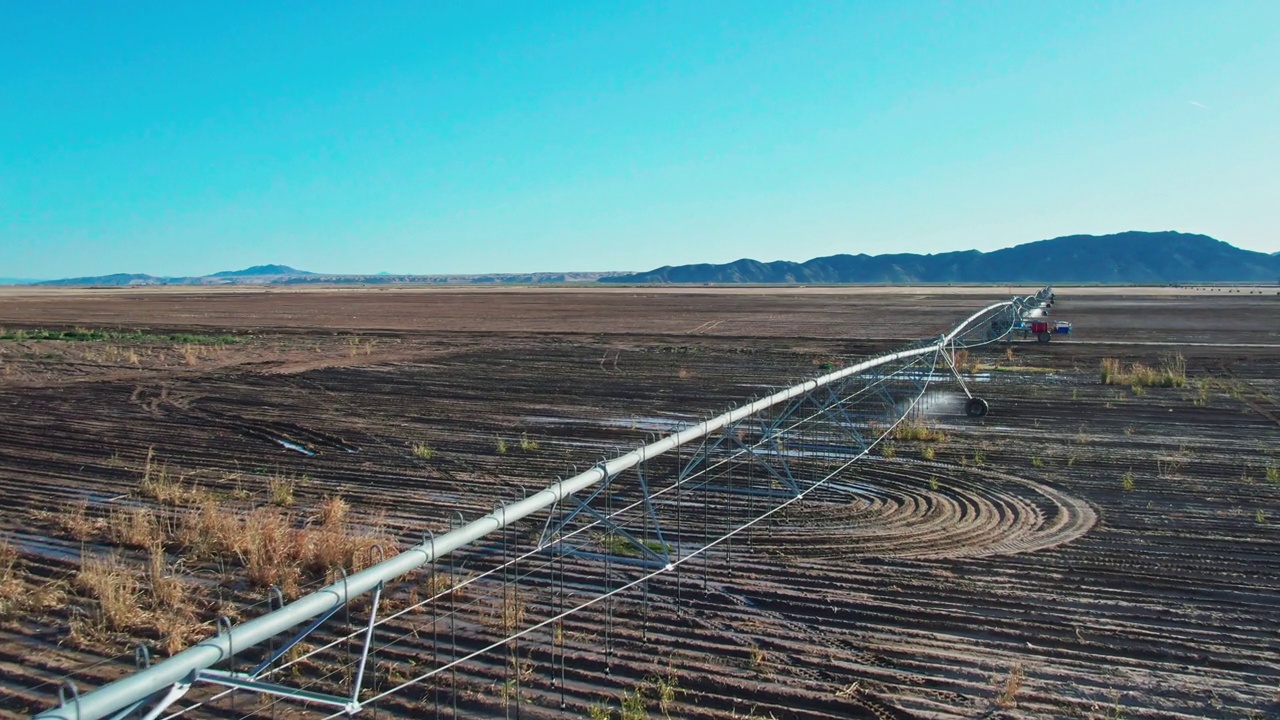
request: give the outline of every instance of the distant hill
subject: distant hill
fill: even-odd
[[[298,270],[288,266],[271,264],[265,265],[253,266],[243,270],[218,272],[206,277],[240,277],[263,276],[305,276],[317,274],[308,271]]]
[[[162,284],[165,279],[145,274],[132,274],[118,273],[109,275],[44,281],[35,284],[56,286],[63,285],[71,286],[80,285],[107,286],[121,286]]]
[[[1280,277],[1280,253],[1270,255],[1241,249],[1204,235],[1173,232],[1130,232],[1102,236],[1076,235],[1028,243],[987,253],[973,250],[935,254],[837,255],[797,263],[788,261],[764,262],[746,259],[724,264],[703,264],[663,267],[647,272],[617,275],[600,280],[607,283],[773,283],[796,284],[857,283],[952,283],[1059,282],[1134,284],[1157,284],[1199,282],[1276,282]]]
[[[469,275],[393,275],[385,272],[372,275],[326,274],[296,269],[286,265],[268,264],[232,271],[223,271],[204,276],[180,277],[161,277],[144,274],[132,274],[122,273],[17,284],[33,284],[51,286],[125,287],[162,285],[173,286],[335,284],[339,285],[444,284],[530,284],[553,283],[590,283],[618,273],[600,272],[558,272]]]

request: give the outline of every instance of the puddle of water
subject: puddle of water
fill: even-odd
[[[688,424],[689,420],[679,418],[669,417],[632,416],[625,418],[619,418],[607,419],[600,421],[606,426],[648,431],[674,432],[677,426]]]
[[[288,449],[309,456],[315,456],[316,452],[296,443],[280,438],[273,437],[272,439],[279,444]]]
[[[634,416],[615,418],[573,418],[542,416],[526,416],[525,421],[534,424],[559,425],[587,425],[669,433],[686,426],[701,421],[700,419],[675,416],[664,417],[650,416]]]
[[[15,547],[22,553],[60,561],[79,562],[80,556],[80,548],[76,545],[64,545],[59,542],[18,531],[10,533],[9,537]]]
[[[99,506],[106,505],[119,499],[127,496],[123,495],[114,495],[105,493],[95,490],[79,488],[69,488],[68,491],[74,494],[80,495],[85,503],[90,506]]]
[[[869,485],[853,483],[846,483],[829,481],[823,486],[829,489],[855,494],[878,495],[883,489]]]
[[[775,446],[758,446],[752,451],[755,455],[766,457],[786,457],[800,459],[848,459],[860,452],[860,448],[852,444],[797,444],[784,441],[781,449]]]
[[[915,405],[915,412],[931,417],[965,415],[965,403],[968,398],[963,393],[952,391],[931,391],[925,393]],[[909,403],[902,403],[898,409],[905,412]]]
[[[947,383],[956,381],[954,375],[949,372],[925,372],[908,372],[892,374],[867,374],[856,376],[869,380],[897,380],[934,383]],[[965,382],[991,382],[991,372],[980,372],[964,376]]]
[[[527,416],[523,419],[527,422],[534,424],[586,424],[593,421],[584,420],[577,418],[572,418],[545,416]]]

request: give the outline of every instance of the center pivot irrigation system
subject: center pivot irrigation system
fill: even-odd
[[[377,701],[433,679],[437,717],[440,713],[441,672],[457,672],[458,665],[548,628],[553,663],[559,643],[559,687],[564,708],[565,658],[563,621],[572,614],[608,601],[612,625],[612,598],[634,588],[643,594],[647,624],[651,579],[674,576],[674,597],[681,595],[681,572],[701,557],[704,588],[711,555],[731,550],[733,538],[804,498],[860,492],[861,486],[842,477],[881,440],[940,401],[956,402],[969,417],[985,416],[988,403],[970,393],[956,365],[956,351],[1005,340],[1030,318],[1040,316],[1055,301],[1051,287],[1034,294],[991,305],[974,313],[945,335],[839,369],[770,394],[616,456],[453,529],[289,603],[275,602],[269,612],[237,625],[220,619],[217,634],[155,665],[139,647],[137,672],[83,695],[69,680],[60,691],[60,705],[34,716],[43,720],[82,720],[175,717],[235,693],[252,693],[303,704],[336,716],[353,714]],[[431,597],[378,617],[383,592],[423,568],[434,574],[444,570],[436,564],[457,551],[481,548],[501,535],[502,561],[461,584],[496,576],[515,577],[530,600],[512,622],[501,622],[495,636],[458,648],[458,583],[452,581]],[[369,655],[421,634],[434,638],[422,663],[412,662],[392,680],[370,688],[365,674],[379,671]],[[309,655],[325,652],[342,643],[359,645],[336,680],[299,687],[298,662]],[[327,623],[353,601],[368,595],[368,624],[326,644]],[[527,519],[535,523],[527,550],[518,549],[508,561],[508,529]],[[440,649],[438,604],[450,603],[452,648]],[[431,602],[431,624],[402,630],[412,612]],[[965,395],[929,393],[930,385],[955,379]],[[579,564],[566,573],[566,562],[604,566],[597,580]],[[202,688],[197,703],[178,704],[193,687]],[[456,673],[449,689],[456,718],[458,698]],[[389,641],[378,640],[378,630],[397,636]],[[502,619],[509,608],[504,585]]]

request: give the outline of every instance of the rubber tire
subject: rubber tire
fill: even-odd
[[[971,417],[983,417],[989,412],[989,404],[984,400],[977,397],[973,397],[968,400],[965,407],[966,413]]]
[[[1050,342],[1051,338],[1051,334],[1048,332],[1042,332],[1037,335],[1038,342],[1042,343],[1046,343]]]

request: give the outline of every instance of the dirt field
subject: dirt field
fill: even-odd
[[[5,291],[0,297],[0,533],[0,710],[20,716],[56,703],[58,679],[71,673],[82,692],[128,672],[140,641],[157,655],[210,634],[217,615],[246,620],[265,609],[273,582],[290,594],[323,583],[328,558],[353,567],[449,527],[456,510],[469,520],[680,421],[695,420],[838,363],[937,334],[1010,289],[453,289],[303,291]],[[877,489],[872,501],[825,498],[793,508],[709,559],[649,583],[647,604],[637,591],[521,643],[468,664],[445,680],[384,701],[378,711],[401,716],[473,717],[588,717],[592,707],[642,705],[654,718],[1280,718],[1280,295],[1270,290],[1059,289],[1056,315],[1077,324],[1072,340],[1004,345],[976,354],[973,384],[993,406],[982,421],[940,411],[934,421],[947,435],[928,460],[912,445],[858,464],[851,479]],[[476,586],[448,600],[466,606],[442,651],[441,624],[420,611],[390,625],[367,688],[388,688],[448,654],[481,647],[507,624],[508,599]],[[296,574],[262,561],[295,535],[266,546],[213,542],[225,517],[246,527],[308,528]],[[1184,387],[1103,386],[1098,371],[1103,358],[1161,366],[1180,354],[1187,368]],[[344,646],[301,666],[290,682],[309,683],[341,668]],[[244,696],[212,707],[219,718],[291,712]],[[495,562],[490,546],[452,560],[452,583]],[[75,340],[32,339],[72,328],[114,332]],[[514,605],[538,618],[551,608],[532,594]],[[424,591],[406,584],[388,596],[402,608]],[[559,642],[568,656],[562,684],[555,661]]]

